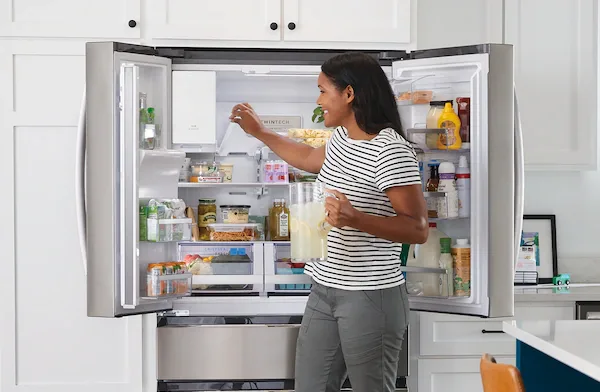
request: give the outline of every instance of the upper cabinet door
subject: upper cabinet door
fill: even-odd
[[[10,37],[103,38],[140,39],[140,0],[105,0],[101,1],[91,0],[0,0],[0,37]]]
[[[379,0],[372,2],[361,0],[285,0],[283,24],[284,36],[284,41],[325,42],[337,42],[395,44],[409,44],[411,40],[411,0]]]
[[[151,0],[148,12],[151,18],[150,37],[154,39],[181,39],[239,41],[279,41],[281,37],[281,0],[231,0],[209,1],[185,0]]]
[[[514,59],[515,81],[522,121],[526,169],[543,170],[595,170],[597,166],[597,100],[598,12],[596,0],[559,0],[550,2],[542,0],[506,0],[505,29],[506,42],[514,45]]]

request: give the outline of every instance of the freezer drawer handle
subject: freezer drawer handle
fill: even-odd
[[[588,312],[586,315],[586,320],[600,320],[600,312]]]
[[[483,329],[482,328],[481,333],[486,334],[500,334],[505,332],[501,330],[489,330]]]

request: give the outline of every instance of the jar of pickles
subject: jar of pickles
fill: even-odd
[[[289,226],[289,210],[284,199],[275,199],[270,210],[269,223],[269,232],[271,241],[290,241]]]
[[[211,224],[216,223],[217,219],[217,214],[216,199],[199,199],[198,210],[199,240],[204,241],[210,241],[210,233],[208,227]]]

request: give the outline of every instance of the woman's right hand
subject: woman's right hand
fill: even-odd
[[[241,103],[234,106],[231,114],[229,118],[231,122],[235,122],[247,133],[255,137],[261,133],[265,131],[265,127],[257,114],[249,103]]]

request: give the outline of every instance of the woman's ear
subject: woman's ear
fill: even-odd
[[[352,86],[348,85],[344,91],[344,95],[346,96],[346,101],[347,103],[351,103],[354,99],[355,97],[354,90]]]

